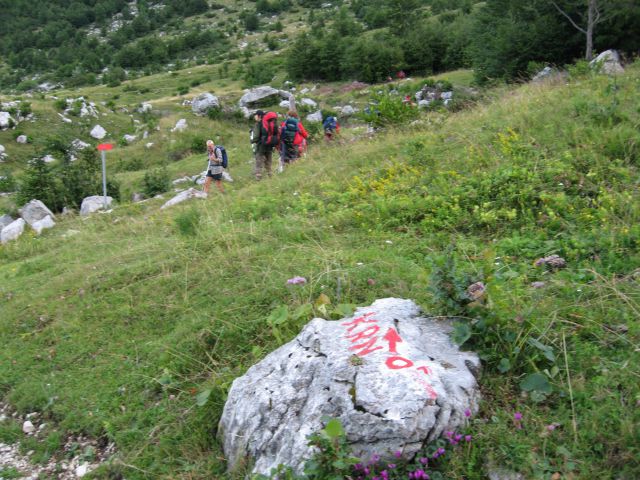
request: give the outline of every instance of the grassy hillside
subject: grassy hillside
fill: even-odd
[[[445,457],[439,467],[447,478],[483,478],[489,465],[503,466],[531,478],[637,478],[640,474],[639,410],[640,272],[639,130],[638,89],[640,66],[635,64],[619,79],[574,75],[567,84],[524,85],[491,102],[460,114],[433,113],[414,124],[355,142],[312,148],[308,157],[282,174],[261,183],[252,183],[246,134],[225,121],[196,120],[196,131],[224,132],[236,181],[225,194],[160,211],[161,200],[119,207],[111,213],[83,219],[71,215],[40,237],[28,235],[0,249],[0,397],[21,412],[41,411],[49,424],[40,443],[22,437],[19,424],[0,423],[0,442],[20,442],[40,460],[60,453],[62,434],[78,431],[115,441],[119,454],[93,474],[98,478],[225,478],[225,462],[214,434],[230,382],[276,347],[292,338],[315,313],[314,303],[322,293],[330,299],[330,316],[386,296],[413,298],[429,313],[460,316],[456,337],[484,358],[483,406],[468,428],[474,443]],[[478,279],[488,285],[485,299],[469,305],[462,292]],[[566,259],[567,268],[556,270],[534,266],[535,259],[555,253]],[[196,173],[201,167],[198,157],[190,156],[171,165],[172,173]],[[288,287],[285,280],[298,274],[307,278],[307,285]],[[122,182],[133,181],[140,172],[122,172]],[[521,429],[514,422],[514,412],[522,412]],[[287,316],[270,315],[286,306]],[[170,125],[174,117],[160,119]]]

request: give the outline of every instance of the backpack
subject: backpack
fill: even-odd
[[[291,145],[294,141],[295,137],[298,132],[299,128],[298,123],[299,125],[299,120],[290,116],[285,122],[281,133],[283,141],[287,144]]]
[[[269,147],[273,147],[277,146],[279,142],[279,138],[277,124],[277,114],[274,112],[268,112],[262,117],[261,132],[261,136],[260,141],[262,145]]]
[[[328,117],[327,117],[323,123],[323,127],[325,131],[329,130],[332,131],[337,129],[337,121],[336,117],[332,116]]]
[[[215,145],[214,153],[216,150],[220,152],[220,154],[222,157],[222,162],[215,166],[221,165],[225,170],[228,166],[228,156],[226,150],[223,146],[219,145]],[[218,155],[216,155],[217,159]]]

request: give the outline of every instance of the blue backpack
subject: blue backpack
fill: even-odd
[[[221,145],[216,145],[214,150],[219,150],[220,153],[222,157],[222,161],[221,166],[226,169],[228,165],[228,156],[225,148]]]
[[[281,136],[284,142],[288,144],[293,144],[295,137],[298,132],[299,128],[298,123],[299,125],[299,120],[290,116],[285,122]]]
[[[335,116],[330,116],[325,119],[323,123],[323,127],[325,131],[333,131],[337,129],[337,120]]]

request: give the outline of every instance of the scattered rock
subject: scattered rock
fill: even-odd
[[[137,203],[142,201],[145,200],[145,196],[143,193],[139,193],[135,192],[137,193],[133,193],[132,198],[132,202]]]
[[[20,135],[16,138],[16,142],[20,144],[24,144],[28,143],[28,137],[25,135]]]
[[[546,266],[552,269],[558,269],[565,268],[567,265],[566,261],[561,257],[555,254],[536,260],[534,264],[536,266]]]
[[[147,113],[152,111],[152,105],[149,103],[142,103],[138,109],[136,110],[140,113]]]
[[[14,220],[10,215],[6,214],[0,216],[0,230],[6,226],[12,223]]]
[[[80,151],[90,147],[90,144],[83,141],[79,139],[75,139],[71,142],[71,146],[74,151]]]
[[[179,178],[172,181],[172,184],[175,185],[182,183],[189,182],[193,182],[192,178],[187,176],[181,178]]]
[[[98,211],[104,208],[105,210],[112,206],[113,198],[109,196],[96,195],[84,198],[81,205],[80,214],[82,216],[86,216],[90,214]],[[104,207],[106,202],[106,208]]]
[[[471,300],[476,301],[480,299],[485,295],[486,291],[486,285],[482,282],[476,282],[471,285],[467,288],[466,292],[468,296]]]
[[[107,134],[106,130],[101,126],[99,125],[95,125],[91,131],[90,136],[97,139],[103,139]]]
[[[0,161],[1,161],[5,160],[7,156],[5,152],[6,152],[6,150],[4,146],[0,144]]]
[[[419,306],[409,300],[388,298],[375,301],[371,306],[358,309],[355,316],[338,321],[314,318],[294,340],[276,350],[233,382],[218,429],[230,470],[249,459],[254,462],[254,472],[267,474],[280,464],[290,465],[298,471],[310,453],[307,436],[321,429],[323,416],[338,418],[344,427],[347,439],[355,455],[368,457],[375,453],[385,456],[399,450],[409,459],[425,444],[440,437],[444,432],[465,425],[465,410],[477,411],[479,396],[476,379],[480,366],[479,358],[473,353],[460,351],[448,338],[452,328],[450,322],[420,316]]]
[[[0,232],[0,243],[5,244],[20,237],[24,231],[24,229],[26,222],[21,217],[10,224],[2,228]]]
[[[323,119],[322,116],[322,112],[323,111],[319,110],[315,112],[306,116],[306,121],[310,123],[322,123]]]
[[[74,122],[70,119],[59,113],[58,114],[60,118],[61,118],[64,123],[67,123],[70,124]]]
[[[546,282],[542,281],[535,281],[531,283],[531,287],[534,288],[538,289],[542,288],[546,286]]]
[[[165,203],[160,209],[164,209],[193,198],[207,199],[207,194],[202,191],[198,190],[194,188],[190,188],[180,193]]]
[[[262,86],[250,90],[247,92],[239,99],[239,107],[255,108],[272,104],[281,99],[289,99],[289,92],[279,90],[269,86]]]
[[[42,158],[43,162],[48,164],[51,163],[55,162],[57,160],[51,155],[48,154],[43,157]]]
[[[315,109],[319,105],[314,100],[307,98],[302,98],[300,102],[301,102],[302,105],[310,107]]]
[[[1,113],[0,111],[0,129],[4,130],[5,129],[13,127],[16,123],[14,118],[7,112],[2,111]]]
[[[490,480],[525,480],[524,476],[516,472],[511,471],[503,468],[488,468],[487,475]]]
[[[76,477],[81,478],[85,476],[89,471],[89,465],[88,463],[84,463],[80,465],[75,469],[75,473]]]
[[[134,142],[137,138],[137,136],[133,135],[125,134],[123,137],[124,141],[128,143],[128,144]]]
[[[185,131],[187,128],[187,123],[186,119],[179,119],[176,124],[174,128],[170,131],[174,132],[178,132]]]
[[[220,109],[220,103],[218,97],[210,93],[203,93],[195,97],[192,101],[192,112],[197,115],[207,115],[207,112],[212,109]]]
[[[280,107],[282,108],[286,108],[288,109],[290,105],[290,102],[287,100],[282,100],[279,104]]]
[[[150,142],[145,144],[145,148],[149,149],[150,148],[155,144],[152,142]]]
[[[357,111],[354,107],[350,105],[346,105],[341,108],[341,116],[346,117],[348,117],[354,115]]]
[[[36,232],[37,235],[40,235],[44,229],[51,228],[55,226],[55,222],[53,220],[51,216],[47,215],[47,216],[40,220],[35,222],[31,225],[32,229]]]
[[[32,422],[29,420],[27,420],[23,423],[22,430],[25,434],[30,434],[36,431],[36,429]]]
[[[597,68],[599,72],[611,75],[619,74],[624,72],[624,69],[621,64],[619,53],[615,50],[606,50],[600,54],[588,64],[593,68]]]
[[[32,200],[19,209],[20,216],[24,219],[26,223],[33,227],[34,223],[43,219],[47,216],[51,216],[51,219],[55,219],[55,217],[51,210],[47,208],[45,204],[39,200],[33,198]]]

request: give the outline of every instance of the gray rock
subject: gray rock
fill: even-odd
[[[490,480],[523,480],[526,478],[522,474],[515,472],[502,468],[488,468],[487,475]]]
[[[288,109],[290,105],[290,102],[287,100],[282,100],[279,104],[280,107],[282,108],[286,108]]]
[[[429,106],[431,102],[428,100],[421,100],[418,102],[418,106],[421,108],[425,108]]]
[[[285,92],[287,97],[281,96],[281,91],[270,86],[263,86],[252,89],[244,94],[239,101],[239,107],[255,108],[261,106],[272,104],[283,98],[288,99],[289,92]]]
[[[178,132],[185,131],[187,128],[187,123],[186,119],[179,119],[176,124],[174,128],[170,131],[174,132]]]
[[[347,105],[341,108],[341,116],[346,117],[348,117],[354,115],[357,111],[354,107],[350,105]]]
[[[419,316],[419,307],[410,300],[386,298],[358,310],[355,316],[338,321],[312,320],[294,340],[274,351],[233,382],[219,425],[219,433],[230,470],[249,459],[255,462],[253,472],[266,474],[280,464],[290,465],[298,471],[310,453],[306,437],[322,428],[322,416],[338,418],[344,427],[348,442],[357,456],[390,455],[399,449],[407,459],[418,452],[424,443],[439,438],[444,431],[453,430],[465,423],[465,410],[477,411],[479,398],[476,379],[481,364],[475,354],[461,351],[450,341],[449,334],[452,328],[449,322]]]
[[[90,214],[100,210],[104,208],[105,204],[105,197],[101,195],[96,195],[84,198],[81,205],[80,214],[82,216],[86,216]],[[107,195],[106,200],[106,208],[108,209],[112,204],[113,198]]]
[[[206,115],[209,110],[214,109],[219,109],[220,105],[218,97],[210,93],[202,93],[193,99],[192,104],[192,112],[197,115]]]
[[[0,144],[0,161],[6,159],[6,150],[4,146]]]
[[[25,222],[31,226],[36,222],[41,220],[47,216],[50,216],[53,220],[55,217],[51,210],[47,208],[45,204],[39,200],[33,198],[32,200],[19,209],[20,216],[25,220]]]
[[[25,223],[24,219],[20,218],[10,224],[4,227],[0,232],[0,243],[5,244],[20,237],[24,231]]]
[[[547,266],[548,268],[555,269],[565,268],[567,265],[566,260],[556,254],[554,254],[549,256],[537,259],[535,262],[535,266]]]
[[[550,66],[546,66],[545,68],[540,71],[532,78],[532,82],[540,82],[549,78],[553,75],[555,70],[551,67]]]
[[[313,113],[306,116],[306,121],[310,123],[322,123],[323,119],[322,116],[322,112],[323,111],[319,110],[318,111]]]
[[[608,50],[603,52],[590,62],[590,66],[593,68],[598,68],[601,73],[612,75],[623,73],[624,69],[621,64],[619,53],[615,50]]]
[[[78,151],[83,150],[91,146],[87,143],[79,139],[75,139],[71,142],[71,146],[74,151]]]
[[[35,222],[31,225],[32,229],[36,232],[37,235],[40,235],[44,229],[51,228],[55,226],[55,222],[53,220],[51,216],[47,215],[47,216],[40,220]]]
[[[149,103],[142,103],[138,109],[136,110],[140,113],[144,113],[151,112],[152,110],[152,105]]]
[[[307,98],[302,98],[300,102],[301,102],[302,105],[307,106],[313,108],[317,108],[318,104],[314,100]]]
[[[106,130],[101,126],[99,125],[95,125],[91,131],[90,136],[97,139],[103,139],[107,134]]]
[[[2,111],[4,112],[0,112],[0,129],[5,129],[9,128],[16,123],[12,116],[7,112]]]
[[[5,215],[0,216],[0,230],[6,226],[12,223],[15,220],[9,215],[5,214]]]
[[[30,434],[36,431],[35,427],[31,421],[28,420],[23,423],[22,430],[25,434]]]
[[[132,202],[137,203],[142,201],[145,200],[145,195],[142,193],[133,193],[132,196]]]
[[[28,137],[25,135],[20,135],[16,138],[16,142],[20,144],[24,144],[28,143]]]
[[[188,188],[190,189],[181,192],[177,195],[165,203],[160,209],[164,209],[193,198],[206,199],[208,195],[202,191],[198,190],[194,188]]]
[[[51,155],[48,154],[43,157],[42,158],[43,162],[49,164],[47,163],[52,163],[56,161],[56,159]]]
[[[136,137],[138,136],[134,135],[125,134],[123,137],[124,141],[128,143],[128,144],[133,142],[138,138]]]
[[[440,98],[443,100],[451,100],[453,97],[453,92],[451,91],[446,91],[448,92],[443,92],[440,94]]]

